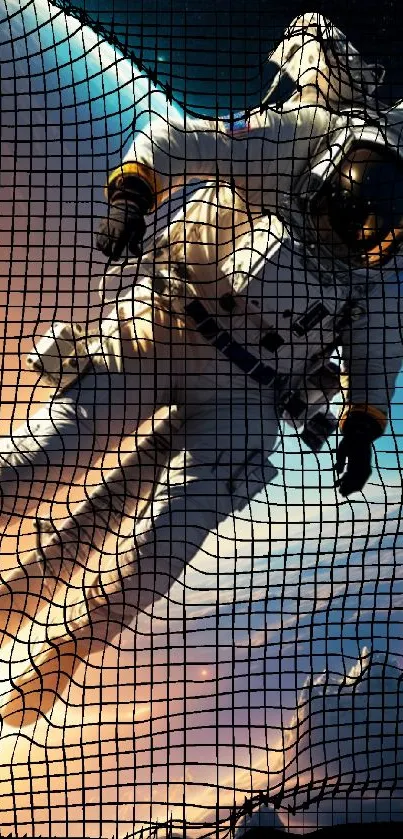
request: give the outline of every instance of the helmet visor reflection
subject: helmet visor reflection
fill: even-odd
[[[349,261],[351,265],[362,267],[366,265],[375,266],[387,262],[403,243],[403,167],[396,155],[386,149],[355,144],[342,160],[332,177],[320,189],[311,205],[311,216],[318,242],[333,253],[334,257]]]

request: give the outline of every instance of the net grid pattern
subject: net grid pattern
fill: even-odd
[[[356,101],[340,104],[339,95],[353,80],[339,41],[330,54],[327,33],[317,28],[309,36],[321,64],[315,76],[298,77],[298,46],[288,55],[278,47],[292,19],[308,10],[293,2],[284,10],[256,0],[195,4],[182,2],[1,0],[0,35],[2,212],[0,217],[1,381],[0,387],[1,655],[0,837],[235,837],[256,825],[305,834],[330,825],[402,821],[402,636],[400,235],[400,166],[390,157],[369,167],[373,214],[345,232],[351,204],[336,212],[326,185],[336,183],[337,163],[304,216],[293,194],[314,162],[309,146],[323,155],[352,113],[372,131],[400,98],[399,9],[385,2],[377,30],[373,3],[364,20],[358,3],[342,4],[335,22],[360,50]],[[120,258],[102,253],[96,240],[101,225],[113,237],[136,220],[137,187],[107,201],[104,188],[109,172],[126,172],[143,177],[141,190],[156,188],[156,210],[148,213],[141,255],[126,237]],[[324,410],[338,416],[352,403],[363,420],[351,447]],[[337,485],[336,463],[349,467],[358,490],[343,498]],[[399,110],[388,122],[387,148],[400,147]],[[292,119],[298,110],[315,114],[304,137]],[[370,277],[351,280],[365,253]],[[307,35],[301,23],[290,35],[304,47]],[[374,93],[364,89],[372,70],[378,76]],[[314,388],[322,411],[308,413]],[[51,383],[40,366],[44,357],[57,385]],[[355,182],[351,165],[343,184]],[[317,11],[334,19],[324,2]],[[156,160],[156,181],[148,173]]]

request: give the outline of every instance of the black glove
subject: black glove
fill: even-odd
[[[140,246],[145,232],[146,226],[144,215],[134,203],[123,198],[110,204],[108,217],[101,222],[96,239],[97,248],[107,256],[115,259],[119,259],[127,245],[132,254],[140,255],[141,250]]]
[[[350,414],[344,423],[343,432],[343,438],[337,449],[336,462],[336,471],[340,478],[336,483],[342,496],[345,497],[362,489],[371,475],[372,442],[382,434],[382,430],[376,419],[366,413],[357,411]]]
[[[125,177],[121,176],[109,190],[109,210],[108,217],[101,222],[96,240],[96,245],[105,255],[114,259],[119,259],[127,245],[132,254],[137,256],[141,255],[141,245],[146,229],[145,214],[150,211],[153,201],[151,190],[147,184],[136,177]]]

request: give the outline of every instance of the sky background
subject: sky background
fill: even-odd
[[[288,428],[273,459],[279,475],[242,515],[228,521],[208,539],[181,581],[175,584],[168,598],[124,633],[120,642],[79,667],[69,694],[56,703],[50,718],[19,732],[3,724],[0,753],[1,828],[13,829],[16,835],[111,837],[171,816],[199,824],[221,818],[227,825],[229,809],[260,789],[286,789],[283,803],[300,807],[295,817],[282,808],[281,817],[293,829],[311,829],[335,820],[398,817],[401,812],[401,744],[396,735],[396,713],[401,714],[402,565],[400,447],[402,432],[402,379],[400,375],[387,434],[377,443],[377,466],[363,494],[342,502],[333,489],[333,459],[329,448],[317,457],[301,447],[298,439]],[[86,28],[43,0],[22,5],[15,0],[3,0],[0,24],[2,213],[0,219],[0,281],[2,358],[0,412],[2,434],[8,434],[47,395],[21,367],[35,331],[42,334],[54,319],[95,323],[100,314],[99,284],[104,268],[103,256],[93,248],[93,232],[104,212],[103,186],[107,171],[117,165],[132,136],[135,100],[138,116],[149,107],[166,114],[166,100],[128,62]],[[32,519],[15,523],[1,540],[2,569],[10,569],[33,544]],[[1,692],[8,692],[10,671],[16,674],[25,649],[22,641],[2,651],[0,665]],[[58,516],[85,490],[64,487],[58,497]],[[324,800],[302,811],[310,789]],[[97,480],[94,468],[87,482]]]

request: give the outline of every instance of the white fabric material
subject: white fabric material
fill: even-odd
[[[67,626],[73,631],[88,630],[91,612],[97,610],[98,618],[90,629],[101,642],[113,637],[135,614],[166,594],[212,530],[229,515],[244,508],[274,475],[267,459],[278,435],[278,426],[272,389],[261,393],[257,384],[234,372],[226,358],[218,361],[216,351],[201,340],[199,334],[190,327],[180,332],[175,319],[158,305],[162,302],[145,283],[134,287],[130,294],[119,300],[114,314],[103,325],[100,354],[92,359],[92,369],[69,391],[51,402],[11,440],[0,439],[0,479],[3,514],[25,514],[42,499],[52,499],[56,483],[77,481],[91,462],[112,447],[118,447],[123,436],[134,432],[140,423],[162,406],[177,403],[181,425],[174,427],[172,436],[161,449],[159,437],[148,441],[146,459],[142,448],[128,470],[118,471],[68,520],[43,545],[47,573],[60,580],[61,590],[55,599],[66,598]],[[134,538],[119,539],[123,515],[133,516]],[[105,540],[110,532],[117,534],[117,551],[104,552]],[[138,504],[145,491],[150,495],[148,510],[137,517]],[[152,339],[147,322],[154,324]],[[161,470],[168,456],[167,471]]]
[[[327,149],[339,147],[347,138],[364,136],[371,129],[371,142],[386,144],[401,153],[401,107],[379,116],[372,97],[380,80],[379,69],[366,64],[341,32],[318,13],[308,13],[294,20],[271,57],[296,83],[298,90],[280,109],[265,108],[254,110],[239,137],[224,121],[188,120],[183,124],[154,117],[145,131],[137,135],[124,160],[143,164],[155,173],[163,195],[171,194],[191,180],[217,177],[231,187],[212,185],[193,194],[186,205],[186,213],[179,212],[143,260],[140,270],[167,278],[173,305],[183,306],[187,294],[199,295],[226,330],[230,323],[234,338],[269,363],[274,361],[278,372],[289,375],[291,389],[300,387],[313,362],[336,337],[337,321],[347,300],[351,299],[359,316],[352,327],[344,328],[342,339],[345,367],[350,379],[349,401],[358,404],[369,403],[387,415],[401,358],[401,297],[398,276],[401,256],[381,269],[324,269],[320,259],[320,247],[313,246],[314,257],[292,223],[297,211],[301,228],[306,227],[298,187],[302,176],[312,171]],[[323,303],[325,315],[302,334],[294,322]],[[273,354],[260,344],[261,338],[273,328],[280,336],[282,343]],[[237,310],[227,317],[220,307],[220,297],[228,291],[236,296]],[[127,284],[133,265],[122,268],[123,285]],[[283,218],[287,228],[277,218]]]
[[[141,280],[141,275],[148,276],[160,291],[167,305],[181,314],[194,296],[200,299],[208,310],[237,341],[256,357],[274,367],[277,373],[288,376],[290,389],[307,386],[306,375],[315,367],[339,334],[339,321],[348,298],[352,300],[354,321],[342,330],[343,360],[349,379],[350,402],[357,404],[371,403],[387,416],[402,358],[402,297],[397,271],[384,277],[380,272],[375,283],[371,271],[371,283],[368,288],[363,270],[352,275],[351,282],[322,282],[320,273],[308,270],[301,248],[296,247],[279,219],[275,215],[251,217],[244,201],[225,184],[217,186],[210,183],[194,192],[184,210],[176,214],[169,227],[147,245],[140,267],[134,259],[111,269],[124,287]],[[283,343],[275,352],[265,349],[260,340],[275,331]],[[305,330],[303,320],[316,308],[323,306],[326,313]],[[230,292],[236,305],[232,313],[226,313],[220,301]],[[218,364],[227,363],[218,352]]]
[[[322,105],[295,107],[291,110],[284,109],[282,113],[272,110],[251,112],[247,139],[230,135],[224,123],[186,118],[186,123],[170,121],[169,128],[164,117],[155,117],[148,127],[138,134],[132,147],[124,158],[124,162],[138,162],[158,173],[161,194],[165,196],[191,179],[208,180],[217,175],[223,181],[234,181],[238,189],[242,190],[251,208],[258,212],[264,209],[276,212],[278,205],[278,190],[290,193],[293,181],[305,168],[307,160],[314,159],[315,150],[324,137],[331,135],[334,118]]]
[[[278,64],[280,77],[285,71],[295,82],[299,88],[313,86],[315,90],[319,87],[327,101],[338,109],[341,105],[367,101],[370,96],[374,94],[376,87],[382,80],[384,73],[381,65],[374,66],[366,63],[352,44],[348,42],[346,36],[329,20],[316,12],[308,12],[294,19],[284,34],[284,38],[270,56],[270,60]],[[275,79],[272,86],[273,93],[280,80]]]
[[[279,45],[268,58],[280,68],[266,99],[275,101],[275,90],[284,74],[295,82],[296,92],[277,108],[262,106],[246,115],[246,128],[237,135],[237,129],[231,130],[226,121],[188,118],[173,120],[166,115],[154,115],[147,126],[136,136],[123,161],[137,163],[156,173],[160,199],[193,179],[208,180],[215,177],[233,184],[244,193],[250,207],[259,213],[263,209],[277,212],[282,195],[291,195],[294,182],[310,162],[313,167],[317,153],[332,144],[342,128],[348,126],[351,111],[374,108],[373,94],[382,78],[381,68],[368,65],[337,27],[318,13],[308,13],[292,21]]]
[[[194,178],[206,180],[217,176],[222,180],[233,181],[244,193],[250,206],[259,212],[263,208],[277,212],[280,192],[290,194],[293,180],[301,174],[308,160],[313,163],[318,147],[323,147],[324,138],[331,142],[332,134],[347,123],[347,116],[339,113],[341,106],[351,107],[352,102],[365,101],[375,88],[377,73],[365,63],[339,30],[319,14],[309,13],[293,21],[270,59],[279,66],[279,81],[283,72],[296,82],[297,92],[278,111],[268,107],[254,110],[247,121],[247,134],[242,136],[228,130],[225,121],[186,118],[185,122],[169,120],[162,115],[154,116],[147,127],[138,133],[132,146],[125,157],[123,162],[137,162],[157,173],[159,188],[164,196]],[[359,58],[360,72],[356,67]]]

